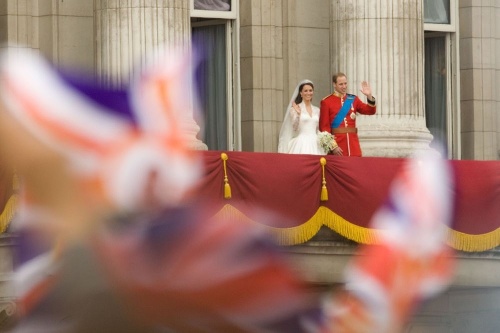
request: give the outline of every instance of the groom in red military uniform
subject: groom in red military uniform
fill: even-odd
[[[335,136],[335,139],[339,147],[333,151],[333,155],[356,156],[361,156],[361,152],[356,125],[356,114],[372,115],[376,113],[376,103],[372,93],[370,85],[365,80],[361,84],[361,91],[367,98],[367,104],[363,103],[356,95],[347,94],[347,76],[343,73],[336,73],[332,78],[334,89],[334,93],[326,97],[321,101],[320,108],[319,130],[330,132]]]

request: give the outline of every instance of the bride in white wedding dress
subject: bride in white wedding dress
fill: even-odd
[[[314,92],[314,84],[309,80],[303,80],[296,87],[286,111],[285,116],[280,133],[278,148],[278,153],[301,154],[325,155],[325,153],[318,143],[317,136],[319,129],[319,119],[320,109],[312,104],[312,99]]]

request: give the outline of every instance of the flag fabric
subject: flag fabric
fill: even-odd
[[[193,206],[179,207],[168,211],[145,223],[136,223],[117,232],[114,228],[99,234],[94,243],[96,251],[118,294],[123,295],[134,309],[133,315],[142,320],[169,328],[176,332],[304,332],[303,320],[322,317],[319,304],[297,270],[293,268],[286,255],[274,242],[269,234],[255,224],[247,224],[236,219],[210,218],[203,213],[204,207],[201,202]],[[264,212],[260,218],[269,218]]]
[[[191,332],[285,332],[308,333],[339,332],[397,332],[402,326],[419,300],[436,294],[450,282],[453,266],[449,250],[444,244],[446,229],[451,217],[451,179],[445,161],[427,156],[410,159],[393,185],[387,202],[374,217],[373,226],[381,230],[380,242],[372,246],[362,246],[347,269],[344,291],[318,297],[309,288],[286,255],[261,228],[237,218],[210,217],[204,203],[184,201],[201,176],[201,162],[184,139],[184,112],[189,107],[189,79],[192,71],[189,57],[174,52],[137,75],[127,90],[109,90],[57,72],[35,55],[21,52],[17,58],[4,58],[0,62],[0,99],[11,116],[29,133],[63,157],[72,176],[81,186],[74,190],[95,194],[111,205],[109,216],[98,215],[99,220],[87,235],[72,243],[55,238],[53,244],[63,244],[57,251],[43,253],[27,261],[15,279],[20,285],[20,305],[26,314],[14,332],[22,332],[31,325],[41,331],[56,327],[58,332]],[[55,217],[59,213],[68,218],[63,223],[70,225],[74,220],[56,207],[40,207],[45,213],[32,215],[34,222]],[[90,201],[85,208],[80,201],[74,217],[99,209],[97,201]],[[29,202],[24,208],[38,213],[36,202]],[[263,211],[261,220],[274,218],[273,214]],[[81,260],[72,256],[76,252],[85,254]]]
[[[164,217],[146,226],[142,232],[132,232],[128,241],[104,237],[99,251],[119,289],[125,292],[142,317],[182,332],[343,332],[347,333],[368,332],[400,332],[420,301],[436,295],[450,283],[453,272],[453,254],[445,243],[446,231],[451,219],[452,197],[452,183],[448,163],[434,156],[424,155],[408,160],[392,185],[389,198],[373,218],[373,225],[381,231],[378,244],[362,246],[347,268],[345,286],[341,292],[314,299],[286,258],[255,225],[249,225],[235,219],[221,220],[204,218],[189,209],[182,214],[170,215],[180,223],[168,223]]]
[[[32,244],[20,244],[16,257],[16,274],[14,281],[20,312],[28,311],[52,284],[57,274],[58,257],[68,229],[77,229],[76,223],[58,216],[58,203],[53,201],[55,208],[40,204],[39,198],[60,196],[61,202],[67,194],[73,195],[77,191],[80,202],[72,207],[86,205],[86,216],[94,216],[98,220],[107,214],[159,209],[179,203],[197,183],[201,175],[201,157],[191,150],[185,136],[185,115],[197,104],[190,104],[189,84],[191,73],[190,57],[176,51],[164,53],[161,58],[151,60],[149,66],[134,77],[133,82],[124,89],[105,88],[88,75],[55,69],[40,56],[27,50],[19,49],[14,56],[5,52],[0,56],[0,101],[6,114],[12,119],[12,129],[20,136],[6,149],[15,157],[21,180],[20,200],[11,230],[22,235],[39,235],[31,238]],[[36,195],[24,186],[23,169],[37,174],[36,179],[45,182],[37,188]],[[67,193],[54,193],[61,189],[55,183],[63,183],[68,169],[72,182],[79,184]],[[65,163],[64,170],[48,170],[50,161],[57,154]],[[34,142],[40,143],[40,150],[26,149]],[[85,215],[76,211],[72,213],[75,218]],[[49,156],[48,151],[56,153]],[[83,221],[90,224],[95,221]]]
[[[4,55],[0,60],[0,99],[10,114],[27,130],[44,144],[65,156],[71,169],[83,184],[92,186],[91,191],[94,196],[101,195],[119,210],[143,209],[145,193],[148,189],[160,205],[176,205],[197,181],[201,174],[201,159],[190,148],[184,134],[186,113],[196,104],[189,104],[192,96],[188,87],[191,68],[190,58],[178,52],[165,53],[163,58],[157,59],[143,71],[136,75],[127,89],[112,89],[102,87],[89,77],[58,72],[39,56],[27,51],[19,51],[15,57]],[[151,176],[155,181],[151,187]]]
[[[374,216],[372,222],[374,227],[381,230],[379,242],[374,245],[363,245],[346,271],[346,296],[333,301],[332,310],[330,315],[335,332],[359,332],[352,326],[354,314],[361,313],[368,332],[398,332],[407,320],[419,302],[435,295],[446,287],[452,279],[454,263],[451,249],[445,244],[447,228],[450,224],[453,200],[451,175],[447,162],[429,153],[408,160],[401,173],[397,175],[392,185],[387,203]]]

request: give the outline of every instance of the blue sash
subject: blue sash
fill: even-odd
[[[345,117],[349,111],[355,99],[355,95],[353,95],[347,94],[346,99],[343,104],[341,109],[339,111],[336,116],[333,120],[331,126],[331,128],[337,128]]]

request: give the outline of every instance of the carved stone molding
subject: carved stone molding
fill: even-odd
[[[17,311],[17,307],[15,302],[11,299],[0,299],[0,331],[2,331],[6,328],[11,326],[14,322],[15,315]]]

